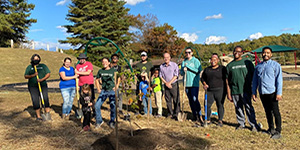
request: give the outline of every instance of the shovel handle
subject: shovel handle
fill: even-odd
[[[44,100],[41,87],[40,82],[38,82],[38,86],[41,97],[42,103],[44,107]],[[35,64],[34,67],[36,73],[37,71],[36,65]],[[37,75],[36,74],[37,80],[39,80],[39,76]]]

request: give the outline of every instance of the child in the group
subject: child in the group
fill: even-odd
[[[161,89],[162,85],[162,82],[160,77],[159,76],[159,69],[155,69],[154,71],[152,83],[151,89],[152,87],[155,97],[155,101],[156,105],[158,108],[158,115],[155,117],[162,117],[162,87]]]
[[[148,100],[150,100],[149,105],[150,103],[150,107],[149,114],[152,115],[152,110],[151,99],[145,95],[149,94],[150,96],[150,92],[147,91],[151,88],[149,88],[149,78],[147,77],[147,73],[142,73],[141,76],[142,80],[139,85],[140,96],[139,100],[142,101],[142,102],[144,106],[144,110],[145,116],[148,112]]]
[[[89,131],[90,129],[91,114],[92,108],[90,107],[94,104],[91,101],[92,96],[92,92],[90,86],[88,84],[84,84],[82,87],[82,89],[80,95],[80,102],[82,106],[82,110],[84,115],[83,124],[83,130],[85,131]]]

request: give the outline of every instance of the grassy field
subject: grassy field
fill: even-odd
[[[3,61],[1,69],[2,68],[0,75],[0,85],[6,84],[23,82],[27,82],[27,81],[24,77],[25,70],[26,68],[30,63],[30,59],[33,54],[39,54],[41,57],[41,63],[42,63],[46,64],[49,68],[51,72],[50,78],[48,79],[59,79],[59,72],[58,74],[59,69],[62,65],[65,57],[69,57],[73,60],[73,64],[77,62],[77,58],[73,56],[69,56],[69,55],[56,52],[40,50],[15,49],[7,48],[0,48],[0,53],[1,55],[0,60],[2,63]],[[96,74],[99,68],[100,67],[95,67],[94,70],[95,68],[94,74]]]
[[[266,134],[259,132],[252,132],[248,129],[234,131],[237,124],[233,103],[226,100],[225,105],[224,127],[218,127],[213,124],[206,128],[201,127],[199,128],[192,127],[193,123],[190,121],[179,122],[164,118],[150,118],[134,116],[132,112],[129,113],[133,116],[131,123],[134,130],[140,129],[141,130],[152,129],[143,136],[138,136],[138,131],[134,132],[135,137],[129,138],[130,123],[119,118],[119,124],[120,132],[125,134],[119,139],[121,148],[125,145],[132,145],[128,149],[148,149],[141,146],[149,144],[155,145],[153,149],[196,149],[210,149],[214,150],[223,149],[241,150],[248,149],[258,150],[263,149],[299,149],[300,133],[300,120],[298,116],[300,109],[299,99],[300,95],[300,81],[284,81],[283,94],[283,100],[279,102],[282,119],[282,138],[279,140],[273,140]],[[24,149],[28,150],[37,149],[104,149],[100,143],[112,144],[113,136],[110,136],[114,130],[110,129],[105,123],[100,130],[95,130],[93,124],[91,132],[83,132],[81,129],[81,122],[74,117],[74,111],[68,121],[60,119],[61,112],[62,98],[60,93],[49,93],[49,96],[52,110],[51,113],[53,121],[49,122],[41,122],[35,121],[35,116],[30,97],[29,92],[0,91],[0,149],[6,150],[17,149]],[[6,53],[7,57],[2,57],[2,62],[10,60],[10,63],[6,64],[4,69],[12,71],[11,73],[1,72],[0,77],[1,84],[20,82],[27,82],[23,77],[25,68],[29,63],[29,58],[33,53],[38,52],[42,58],[42,62],[46,62],[50,69],[53,60],[59,60],[58,64],[52,66],[52,70],[58,70],[62,62],[60,61],[67,55],[58,53],[41,51],[23,50],[0,49],[1,54]],[[260,101],[253,103],[256,113],[257,121],[263,124],[263,129],[267,130],[267,122],[265,116],[264,110]],[[109,105],[104,103],[102,115],[106,123],[109,121]],[[203,109],[203,91],[200,87],[199,98]],[[190,117],[191,114],[188,103],[185,103],[185,110]],[[17,63],[10,56],[23,60],[22,63]],[[163,101],[164,114],[166,114],[166,103]],[[216,112],[216,107],[214,103],[212,110]],[[128,98],[124,98],[124,103],[128,102]],[[214,115],[212,119],[214,122],[217,118]],[[154,112],[156,112],[156,108],[153,102]],[[58,77],[58,73],[52,72],[57,75],[51,75]],[[181,87],[181,96],[184,95]],[[18,64],[18,68],[13,67]],[[14,78],[10,74],[15,74]],[[18,53],[22,56],[13,53]],[[77,109],[74,106],[73,110]]]

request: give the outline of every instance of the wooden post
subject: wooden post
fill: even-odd
[[[11,41],[11,48],[14,48],[14,43],[12,38]]]
[[[57,46],[56,47],[56,52],[59,52],[59,50]]]
[[[116,119],[115,127],[116,137],[116,150],[118,150],[118,105],[117,107],[118,102],[117,89],[118,88],[117,85],[118,81],[117,74],[119,72],[115,72],[114,74],[115,86],[115,109],[116,113],[115,111]]]
[[[295,70],[297,70],[297,62],[296,51],[294,51],[294,55],[295,63]]]
[[[63,51],[64,50],[60,49],[60,52],[63,53]]]
[[[47,44],[47,51],[49,51],[49,44]]]

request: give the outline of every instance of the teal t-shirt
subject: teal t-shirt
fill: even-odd
[[[110,70],[106,70],[103,68],[99,70],[96,77],[98,79],[100,78],[102,82],[102,89],[106,91],[110,91],[111,90],[115,87],[114,76],[114,72],[116,72],[116,70],[112,68],[108,69]]]
[[[200,62],[197,58],[193,57],[192,58],[191,60],[186,59],[182,62],[181,69],[181,75],[184,75],[184,67],[186,67],[188,68],[186,78],[186,87],[199,87],[200,75],[201,70],[202,72],[202,67]]]
[[[254,71],[254,67],[252,62],[246,59],[243,59],[239,61],[231,61],[226,67],[227,72],[226,77],[228,80],[229,85],[231,90],[231,94],[242,94],[246,92],[246,93],[251,94],[251,87],[252,79]]]
[[[37,66],[37,70],[39,78],[40,79],[44,78],[46,75],[46,74],[50,73],[50,71],[48,67],[44,64],[38,64]],[[38,85],[37,81],[37,77],[33,77],[33,78],[28,79],[28,86],[33,87],[37,87]],[[31,75],[35,73],[35,70],[33,66],[32,65],[28,65],[25,71],[24,75]],[[44,81],[40,83],[42,87],[43,86],[47,86],[47,83],[45,79]]]
[[[161,91],[162,83],[160,77],[156,77],[155,79],[154,77],[152,84],[156,84],[157,86],[153,89],[154,93],[159,92],[157,91]]]

